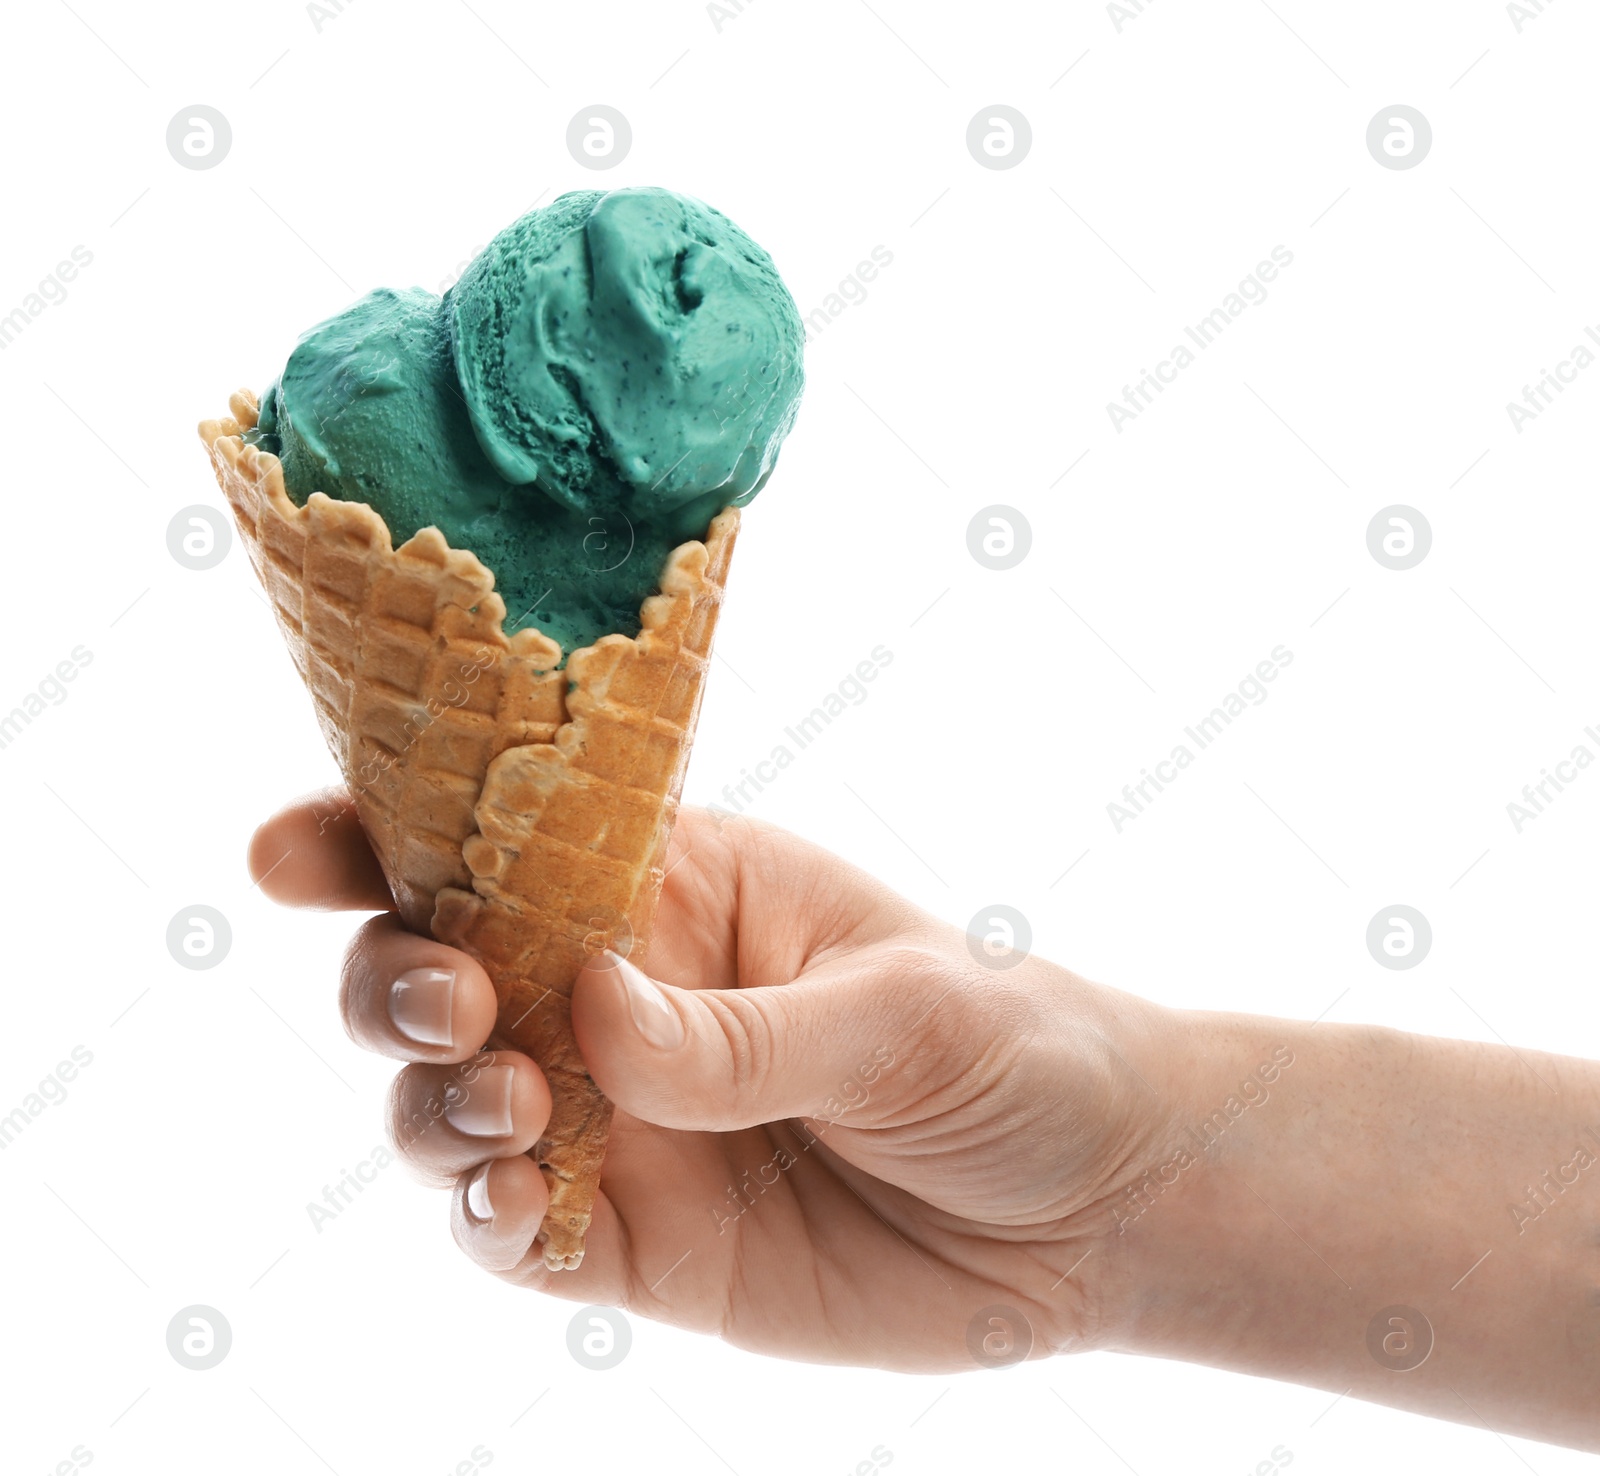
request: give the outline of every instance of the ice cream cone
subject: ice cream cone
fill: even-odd
[[[576,1268],[582,1258],[610,1122],[610,1106],[583,1066],[571,1028],[571,988],[586,959],[605,948],[638,955],[648,944],[739,516],[731,506],[713,519],[705,542],[686,542],[670,554],[655,594],[643,602],[639,637],[612,634],[572,654],[562,670],[558,644],[534,628],[504,635],[506,609],[491,574],[470,551],[451,549],[437,529],[425,528],[396,550],[385,522],[367,505],[312,494],[303,508],[289,500],[278,460],[240,439],[257,421],[256,399],[244,390],[230,399],[231,416],[199,426],[222,487],[406,924],[477,957],[495,984],[500,1004],[496,1042],[531,1054],[548,1076],[554,1106],[546,1135],[533,1150],[551,1194],[539,1238],[549,1268]]]

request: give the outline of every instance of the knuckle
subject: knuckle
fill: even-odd
[[[722,1099],[717,1106],[730,1112],[753,1095],[759,1096],[772,1074],[775,1063],[773,1032],[762,1005],[753,997],[733,991],[708,994],[701,999],[708,1016],[713,1048],[724,1052],[732,1066],[732,1071],[713,1075]]]
[[[412,1157],[421,1132],[430,1124],[419,1096],[416,1079],[410,1067],[395,1074],[389,1089],[386,1112],[388,1137],[396,1152],[403,1157]],[[442,1102],[439,1109],[442,1116]]]
[[[365,1046],[372,1033],[364,1027],[366,1013],[374,1004],[374,996],[369,984],[374,977],[374,953],[383,919],[375,918],[361,925],[352,936],[344,951],[340,967],[339,1013],[345,1030],[354,1043]]]
[[[387,1116],[388,1135],[396,1152],[412,1169],[432,1181],[435,1176],[426,1171],[436,1155],[432,1150],[441,1140],[439,1128],[452,1097],[452,1089],[460,1092],[453,1076],[443,1077],[431,1068],[412,1066],[398,1072],[390,1088]]]
[[[963,1006],[970,998],[972,981],[968,970],[946,951],[929,944],[908,941],[887,946],[879,951],[872,970],[886,981],[885,1004],[902,1028],[920,1019],[924,1025],[933,1020],[945,1005]]]
[[[964,949],[958,951],[935,941],[909,940],[884,947],[874,963],[874,971],[889,981],[881,1006],[883,1028],[891,1046],[934,1056],[982,1053],[996,1038],[1027,1039],[1037,1027],[1039,1007],[1035,994],[1009,975],[982,969],[968,959]]]

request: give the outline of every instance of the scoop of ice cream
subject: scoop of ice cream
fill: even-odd
[[[469,267],[448,297],[462,389],[480,444],[499,473],[514,483],[537,483],[541,491],[576,513],[618,508],[636,521],[704,522],[722,506],[747,502],[764,484],[794,417],[801,385],[802,324],[769,255],[724,215],[695,200],[656,187],[569,195],[502,231]]]
[[[303,335],[277,383],[264,395],[256,434],[275,437],[288,488],[299,502],[312,491],[376,506],[399,541],[430,521],[440,506],[462,522],[496,510],[508,487],[483,455],[458,393],[442,300],[422,289],[380,289]]]
[[[437,526],[452,546],[473,551],[493,573],[507,606],[507,630],[536,624],[570,652],[610,632],[637,634],[641,601],[654,592],[668,552],[686,539],[702,537],[717,510],[752,498],[769,476],[801,395],[802,330],[796,307],[767,255],[726,218],[693,200],[654,189],[568,194],[502,232],[443,300],[420,289],[376,291],[304,335],[264,400],[252,440],[280,456],[290,497],[300,504],[313,492],[368,503],[384,518],[397,545],[425,526]]]

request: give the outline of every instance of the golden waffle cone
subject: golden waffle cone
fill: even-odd
[[[667,558],[658,593],[643,601],[638,638],[613,634],[573,653],[562,671],[558,644],[534,628],[503,634],[505,607],[489,570],[430,526],[394,550],[389,529],[372,507],[313,494],[297,509],[286,494],[280,462],[239,439],[257,421],[256,399],[244,390],[230,399],[231,417],[199,426],[220,483],[407,926],[471,953],[487,970],[500,1000],[496,1041],[529,1054],[546,1072],[554,1102],[550,1125],[534,1151],[551,1193],[539,1238],[547,1267],[572,1269],[581,1262],[612,1111],[582,1063],[570,1025],[571,987],[587,958],[604,948],[643,952],[654,916],[739,518],[731,506],[713,519],[706,541],[682,544]]]

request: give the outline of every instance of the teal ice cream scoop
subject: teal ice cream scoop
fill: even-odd
[[[793,301],[767,253],[725,216],[697,201],[657,187],[567,194],[498,234],[443,299],[421,290],[378,290],[304,335],[264,400],[253,440],[280,456],[290,497],[301,504],[312,491],[369,504],[384,518],[397,545],[430,524],[491,569],[507,606],[506,630],[536,624],[570,652],[610,632],[638,634],[640,603],[654,591],[668,552],[686,539],[700,538],[722,506],[747,503],[766,483],[795,415],[803,384],[803,328]]]

